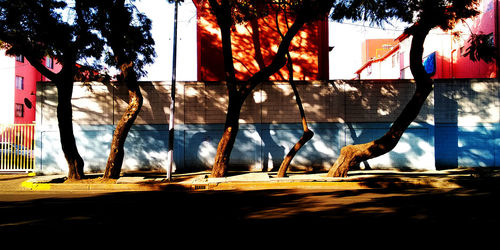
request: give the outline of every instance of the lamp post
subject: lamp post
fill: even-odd
[[[170,112],[169,123],[169,130],[168,145],[167,168],[167,180],[172,181],[173,152],[174,146],[175,119],[175,105],[176,83],[176,70],[177,48],[177,30],[178,8],[178,0],[175,1],[174,16],[174,24],[173,47],[173,58],[172,71],[171,94]]]
[[[494,41],[496,49],[496,55],[495,59],[496,67],[496,78],[499,79],[500,77],[500,34],[499,15],[499,5],[498,7],[499,2],[500,1],[496,0],[494,2],[494,9],[495,15],[494,13],[495,21],[495,26],[494,37],[495,41]]]

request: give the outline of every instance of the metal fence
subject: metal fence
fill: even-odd
[[[35,128],[34,124],[0,124],[0,172],[15,172],[19,171],[30,172],[34,171],[35,165],[34,149],[35,143],[34,139],[35,133]]]

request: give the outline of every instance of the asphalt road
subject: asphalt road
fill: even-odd
[[[413,246],[432,240],[444,244],[474,242],[475,246],[495,240],[500,231],[500,185],[495,182],[457,189],[399,189],[335,190],[270,190],[248,191],[194,191],[177,188],[163,191],[135,192],[39,192],[1,189],[0,194],[0,237],[6,239],[12,236],[28,235],[51,240],[84,238],[83,243],[91,244],[102,238],[116,238],[109,243],[141,242],[145,244],[162,245],[175,243],[179,246],[205,246],[209,244],[227,246],[229,241],[237,241],[240,246],[280,244],[286,242],[292,245],[305,242],[318,246],[325,242],[346,241],[355,244],[386,244],[397,239],[404,239]],[[23,181],[24,177],[9,180]]]

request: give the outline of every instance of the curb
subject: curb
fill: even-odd
[[[436,171],[407,172],[386,170],[352,171],[351,176],[344,178],[338,178],[326,177],[324,173],[312,174],[293,173],[284,178],[278,178],[272,173],[261,172],[237,173],[227,177],[219,178],[209,178],[208,173],[197,173],[174,176],[174,182],[168,182],[163,175],[152,175],[142,174],[124,175],[111,184],[86,182],[80,182],[64,183],[66,176],[62,175],[46,176],[36,176],[21,183],[22,190],[41,191],[95,191],[108,192],[131,191],[156,191],[181,189],[194,191],[227,190],[254,190],[277,189],[311,189],[334,190],[379,189],[453,189],[488,184],[497,183],[500,179],[500,169],[494,169],[463,169]]]
[[[29,181],[25,181],[20,185],[27,190],[36,191],[112,191],[157,191],[164,190],[166,185],[171,185],[169,184],[71,184],[57,183],[59,184],[51,183],[34,183]]]
[[[193,184],[191,188],[194,190],[215,190],[219,191],[224,190],[256,190],[279,189],[328,189],[332,190],[349,189],[368,189],[356,182],[323,182],[282,182],[280,183],[268,182],[221,182],[219,183]]]
[[[59,179],[58,183],[53,183],[61,176],[35,178],[25,181],[20,185],[26,190],[37,191],[107,191],[111,192],[126,191],[159,191],[176,188],[186,189],[194,191],[200,191],[245,190],[288,189],[311,189],[334,190],[377,189],[395,188],[400,189],[425,188],[460,188],[453,177],[446,176],[434,177],[417,177],[419,178],[399,176],[396,178],[377,175],[373,175],[358,177],[336,178],[329,178],[311,175],[298,176],[283,178],[270,178],[268,174],[256,173],[250,173],[231,177],[219,178],[209,178],[205,175],[201,175],[184,181],[170,183],[165,181],[165,179],[156,179],[147,181],[143,178],[134,177],[130,178],[125,177],[112,184],[90,183],[63,183]]]
[[[29,181],[25,181],[21,185],[24,189],[34,191],[120,191],[160,191],[175,187],[187,189],[195,191],[207,191],[212,190],[216,191],[229,190],[254,190],[277,189],[370,189],[371,187],[364,186],[359,182],[278,182],[280,183],[272,182],[224,182],[202,183],[186,183],[182,184],[176,183],[161,183],[139,184],[76,184],[34,183]]]
[[[25,181],[21,183],[21,187],[26,190],[37,191],[143,191],[141,190],[148,191],[159,190],[162,184],[157,184],[131,183],[115,184],[107,183],[64,183],[65,176],[59,175],[53,176],[39,176]]]
[[[246,181],[206,182],[193,182],[190,189],[197,190],[253,190],[276,189],[313,189],[336,190],[348,190],[371,189],[390,189],[388,188],[399,189],[426,188],[436,188],[449,189],[460,188],[461,186],[452,181],[452,178],[443,179],[427,178],[418,179],[410,178],[396,179],[387,178],[381,179],[376,177],[363,179],[357,178],[359,180],[330,180],[326,181],[322,180],[304,181],[270,181],[266,182],[252,181]]]

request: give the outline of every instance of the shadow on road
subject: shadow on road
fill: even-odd
[[[249,239],[263,237],[284,237],[298,240],[307,237],[321,238],[334,236],[338,237],[366,235],[420,237],[424,234],[428,236],[441,236],[450,234],[466,234],[470,236],[476,233],[493,233],[497,231],[500,220],[500,189],[497,182],[486,183],[459,189],[384,189],[329,191],[299,190],[286,190],[194,192],[177,187],[155,192],[127,192],[98,194],[91,196],[79,197],[73,194],[43,196],[12,202],[0,202],[0,231],[4,236],[7,232],[50,237],[67,237],[73,235],[84,235],[88,237],[105,237],[111,234],[116,235],[123,241],[138,237],[167,237],[171,240],[179,241],[181,236],[188,236],[192,239],[211,239],[219,237],[223,241],[229,239]],[[204,241],[195,241],[185,244],[199,244]]]

